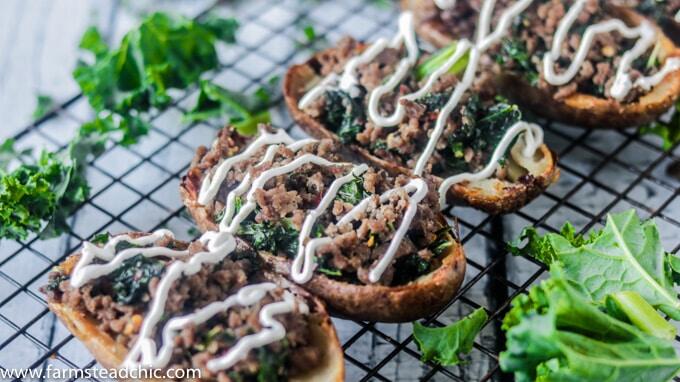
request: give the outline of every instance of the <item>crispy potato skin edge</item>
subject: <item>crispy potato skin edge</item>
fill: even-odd
[[[82,342],[100,364],[107,368],[117,368],[124,360],[128,352],[126,348],[112,339],[109,335],[99,330],[95,319],[85,312],[72,309],[64,304],[51,302],[47,307],[56,315],[72,334]],[[301,382],[312,382],[321,380],[339,382],[344,381],[344,355],[335,330],[325,307],[318,298],[311,296],[314,303],[314,309],[316,313],[313,317],[312,336],[312,342],[324,350],[325,355],[320,366],[301,375],[291,377],[290,381]],[[65,261],[55,268],[67,274],[71,273],[80,256],[79,252],[68,257]],[[270,280],[279,283],[283,281],[279,278],[269,276]],[[132,236],[140,236],[142,233],[133,233]],[[150,378],[148,381],[157,381]]]
[[[521,76],[509,72],[497,73],[497,85],[503,93],[519,104],[543,116],[560,122],[582,126],[588,128],[611,128],[618,129],[641,125],[652,121],[672,107],[680,92],[680,70],[670,74],[659,84],[637,102],[624,104],[615,101],[580,93],[575,94],[563,100],[554,100],[552,92],[536,88],[525,81]],[[434,20],[418,20],[418,10],[423,0],[402,0],[401,5],[404,10],[416,10],[417,33],[427,41],[438,47],[446,46],[455,40],[455,36],[447,35],[444,26]],[[611,6],[611,10],[628,23],[638,25],[645,17],[631,9]],[[668,37],[661,31],[662,50],[665,57],[680,56],[680,51]]]

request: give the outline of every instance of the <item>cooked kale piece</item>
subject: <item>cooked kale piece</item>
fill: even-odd
[[[288,380],[287,373],[288,368],[286,366],[289,356],[289,344],[285,340],[281,342],[281,351],[277,352],[272,351],[266,347],[261,347],[257,349],[257,356],[259,364],[259,370],[257,376],[257,382],[269,382],[284,381]]]
[[[154,277],[158,277],[162,274],[164,267],[164,262],[156,259],[143,256],[140,254],[124,261],[118,269],[111,273],[110,277],[114,294],[113,297],[117,303],[128,305],[138,303],[145,292],[147,292],[149,283]]]
[[[109,233],[108,232],[105,232],[97,234],[90,240],[91,243],[101,245],[105,245],[110,239],[111,238]]]
[[[63,274],[59,274],[49,279],[47,286],[44,288],[48,291],[53,291],[58,290],[61,283],[69,278],[69,276]]]
[[[257,250],[263,250],[275,254],[280,251],[292,258],[297,254],[298,248],[298,240],[299,232],[287,218],[277,222],[269,222],[257,223],[252,219],[248,219],[241,224],[238,234],[248,241]]]
[[[446,104],[450,97],[450,93],[443,93],[429,93],[425,96],[417,100],[417,102],[425,106],[428,113],[429,112],[437,112]]]
[[[451,171],[461,172],[474,170],[474,165],[465,159],[465,151],[470,148],[475,155],[480,157],[485,161],[491,156],[495,148],[501,140],[508,129],[522,118],[522,113],[516,105],[511,105],[504,99],[499,98],[489,106],[484,106],[478,96],[472,96],[461,110],[462,120],[460,127],[448,138],[449,155],[447,157],[447,165]]]
[[[525,78],[532,86],[538,84],[539,73],[531,61],[531,57],[524,42],[518,39],[506,38],[501,42],[501,49],[499,53],[497,53],[495,59],[498,64],[503,65],[510,61],[514,61],[519,67],[521,72]]]
[[[329,264],[330,256],[323,256],[316,258],[318,265],[316,269],[317,271],[326,275],[330,277],[340,277],[343,275],[342,271],[334,267],[333,265]]]
[[[352,98],[348,93],[338,90],[332,90],[325,93],[326,100],[324,110],[323,122],[337,133],[343,143],[348,143],[354,141],[357,134],[363,131],[363,127],[366,119],[362,100],[365,92],[362,88],[360,97]]]
[[[338,191],[336,199],[337,199],[350,204],[355,205],[370,195],[364,188],[363,183],[363,178],[355,176],[353,180],[343,185]]]
[[[434,254],[438,256],[442,255],[454,244],[453,237],[453,231],[452,227],[448,226],[442,228],[436,232],[436,240],[427,246]]]
[[[431,266],[430,262],[421,257],[416,254],[411,254],[406,256],[401,257],[396,260],[394,265],[395,269],[394,277],[392,283],[394,285],[402,285],[412,281],[423,275],[429,273]]]

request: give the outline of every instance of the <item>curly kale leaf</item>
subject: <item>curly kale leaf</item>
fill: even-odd
[[[426,327],[417,322],[413,322],[413,332],[414,338],[422,354],[422,360],[427,361],[432,360],[442,365],[448,366],[457,364],[461,362],[460,354],[468,354],[472,349],[474,340],[482,329],[488,318],[488,316],[484,308],[479,308],[469,315],[454,323],[445,327],[437,328],[432,328]]]
[[[0,176],[8,172],[12,163],[17,162],[22,163],[20,164],[34,163],[33,152],[33,148],[16,149],[15,144],[15,139],[9,138],[4,141],[0,147]]]
[[[126,260],[113,272],[109,276],[112,283],[112,288],[114,293],[113,297],[116,302],[127,305],[139,303],[142,297],[148,290],[149,283],[155,277],[159,277],[162,273],[164,269],[164,264],[162,261],[144,256],[140,254]]]
[[[634,326],[610,316],[591,302],[587,294],[560,274],[559,267],[555,267],[552,278],[530,289],[528,295],[521,295],[512,300],[512,308],[504,319],[503,328],[507,333],[507,348],[500,356],[501,370],[514,373],[516,381],[602,381],[606,380],[627,381],[667,381],[680,370],[680,360],[677,356],[672,342],[644,333]]]
[[[337,133],[343,143],[348,143],[354,141],[357,134],[363,131],[366,118],[361,96],[354,98],[344,91],[336,90],[330,90],[325,93],[326,100],[324,110],[323,121],[328,127]]]
[[[235,20],[209,17],[203,22],[190,20],[182,17],[173,17],[164,13],[154,13],[124,36],[118,48],[114,49],[107,46],[97,29],[93,27],[87,30],[81,40],[80,47],[95,57],[90,62],[80,61],[72,74],[91,105],[103,118],[114,116],[113,121],[106,121],[108,130],[120,129],[122,133],[121,144],[132,144],[148,132],[148,124],[139,114],[152,108],[165,109],[172,100],[167,91],[172,88],[183,89],[197,82],[201,74],[218,66],[218,59],[215,47],[216,40],[233,42],[238,24]]]
[[[653,220],[641,221],[633,209],[622,213],[608,215],[605,228],[594,232],[587,238],[575,234],[572,225],[566,224],[561,233],[551,233],[541,236],[532,228],[526,229],[519,240],[510,245],[512,253],[531,256],[548,265],[559,263],[562,267],[567,278],[584,286],[595,301],[603,301],[607,295],[622,291],[635,291],[653,306],[676,320],[680,320],[680,304],[673,286],[680,278],[678,271],[680,262],[676,257],[664,252],[657,227]],[[526,240],[526,245],[520,248],[521,240]]]

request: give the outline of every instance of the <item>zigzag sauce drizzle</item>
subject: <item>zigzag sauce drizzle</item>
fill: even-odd
[[[543,58],[543,70],[546,81],[552,85],[559,86],[566,84],[573,79],[581,68],[592,45],[594,39],[597,34],[617,31],[624,37],[629,39],[638,38],[632,49],[625,52],[621,57],[614,81],[610,89],[611,96],[618,101],[623,100],[634,87],[639,87],[647,91],[662,81],[666,75],[680,69],[680,58],[674,57],[666,60],[662,69],[654,75],[640,78],[633,82],[630,76],[630,70],[633,62],[645,53],[657,40],[657,31],[648,20],[644,20],[636,27],[629,27],[619,19],[610,19],[587,27],[584,33],[574,59],[566,70],[559,74],[555,72],[555,62],[561,57],[561,50],[569,31],[585,7],[587,0],[577,0],[561,21],[555,34],[551,49]]]
[[[369,275],[369,281],[374,282],[379,281],[382,275],[391,262],[407,232],[412,220],[417,212],[417,205],[421,202],[428,192],[428,188],[427,184],[423,179],[415,178],[404,186],[389,190],[382,194],[380,198],[381,203],[387,202],[391,195],[402,189],[409,193],[413,193],[409,198],[409,204],[399,227],[395,233],[386,252],[379,260],[377,265],[370,270]],[[369,197],[364,199],[338,221],[337,226],[345,224],[357,219],[367,208],[371,198]]]
[[[324,213],[335,199],[340,188],[345,184],[350,182],[356,177],[367,171],[368,166],[364,164],[354,167],[350,173],[342,177],[337,179],[332,183],[320,202],[316,209],[309,213],[306,217],[301,228],[299,237],[298,252],[291,266],[291,275],[294,281],[298,283],[305,283],[309,281],[313,274],[314,267],[313,257],[318,246],[326,244],[332,241],[329,237],[312,239],[306,246],[305,241],[309,236],[318,217]]]
[[[413,172],[417,175],[422,175],[429,160],[432,155],[443,132],[451,112],[457,107],[463,95],[472,85],[475,79],[481,55],[505,35],[513,19],[531,4],[532,0],[521,0],[516,2],[503,13],[495,30],[489,35],[492,14],[495,2],[487,0],[483,4],[478,25],[476,44],[471,46],[470,41],[462,40],[457,44],[469,46],[469,60],[462,79],[456,86],[450,98],[438,114],[436,123],[425,149],[418,159]],[[518,135],[523,134],[526,146],[522,154],[530,158],[543,143],[542,139],[543,135],[540,126],[521,121],[508,129],[499,143],[486,167],[477,173],[465,173],[455,175],[444,180],[439,188],[440,202],[442,209],[448,207],[446,198],[449,188],[455,184],[484,179],[492,176],[498,165],[498,160],[492,158],[501,158],[506,150]]]
[[[489,34],[492,13],[496,2],[487,0],[483,3],[477,34],[477,43],[473,45],[470,41],[465,39],[458,41],[455,52],[439,68],[429,75],[425,84],[415,92],[403,96],[399,99],[415,100],[423,97],[429,93],[436,81],[468,52],[470,56],[463,78],[455,87],[449,99],[439,112],[436,123],[425,149],[418,159],[413,171],[418,176],[422,175],[446,126],[450,114],[458,106],[463,95],[472,85],[477,72],[481,55],[505,35],[514,18],[531,4],[532,0],[522,0],[515,3],[505,11],[493,33]],[[394,90],[417,62],[418,50],[414,29],[413,16],[410,12],[403,12],[399,20],[399,32],[394,38],[391,47],[397,48],[403,43],[406,47],[407,54],[400,62],[394,74],[384,84],[373,89],[369,95],[368,116],[375,125],[384,127],[397,125],[405,117],[405,110],[401,102],[397,101],[394,114],[387,116],[382,116],[379,111],[380,99],[386,94]],[[333,84],[339,82],[338,89],[350,92],[358,82],[356,72],[357,64],[370,62],[388,46],[385,39],[379,39],[358,56],[348,60],[341,77],[334,73],[330,74],[303,96],[297,105],[301,109],[306,108],[326,91],[334,88]],[[441,209],[446,208],[446,196],[450,187],[456,183],[478,180],[493,176],[498,162],[490,162],[485,168],[477,174],[463,173],[445,179],[439,189]],[[541,127],[523,122],[518,122],[505,133],[494,152],[493,158],[505,153],[498,148],[510,146],[517,136],[530,130],[537,131]],[[542,134],[533,134],[532,137],[525,137],[526,146],[523,154],[531,157],[542,144]],[[451,7],[456,1],[446,1]]]

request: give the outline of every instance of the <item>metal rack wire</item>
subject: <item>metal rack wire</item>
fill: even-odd
[[[512,380],[510,376],[502,374],[498,365],[498,355],[505,345],[500,323],[509,306],[510,300],[544,277],[546,269],[528,259],[511,257],[505,250],[505,241],[515,236],[523,226],[532,225],[548,231],[556,231],[568,219],[583,231],[601,224],[607,212],[635,207],[646,217],[656,217],[666,247],[676,253],[680,248],[680,213],[679,180],[665,174],[665,168],[680,159],[679,148],[664,152],[656,139],[639,136],[635,131],[592,131],[546,122],[546,140],[561,158],[562,180],[518,213],[499,219],[469,209],[457,207],[448,213],[458,219],[468,259],[467,277],[455,298],[437,314],[424,320],[429,325],[445,325],[481,305],[488,310],[490,319],[476,343],[468,363],[454,367],[443,367],[419,361],[420,355],[412,339],[410,325],[381,324],[335,320],[346,356],[348,380],[443,380],[466,381]],[[112,146],[88,167],[88,179],[93,187],[91,197],[71,220],[73,232],[59,239],[40,241],[35,236],[20,242],[3,242],[0,257],[0,368],[45,368],[50,364],[64,368],[98,367],[88,352],[55,320],[38,288],[45,283],[49,269],[78,248],[81,241],[98,232],[146,231],[165,226],[189,237],[192,222],[185,213],[178,196],[178,179],[186,170],[196,146],[210,143],[219,127],[219,122],[182,125],[181,113],[191,106],[197,95],[196,88],[176,94],[172,108],[153,115],[151,135],[137,145],[128,148]],[[242,24],[237,45],[220,49],[221,67],[211,75],[215,82],[234,90],[249,91],[264,83],[273,75],[281,75],[290,64],[302,60],[311,53],[309,43],[305,43],[299,25],[312,25],[331,42],[348,33],[363,40],[394,33],[398,9],[389,2],[353,0],[319,2],[310,0],[258,1],[238,2],[217,6],[214,11],[236,15]],[[15,136],[18,141],[42,142],[49,146],[63,148],[77,126],[87,118],[87,100],[77,95]],[[299,137],[304,134],[290,120],[279,97],[273,112],[276,125]]]

